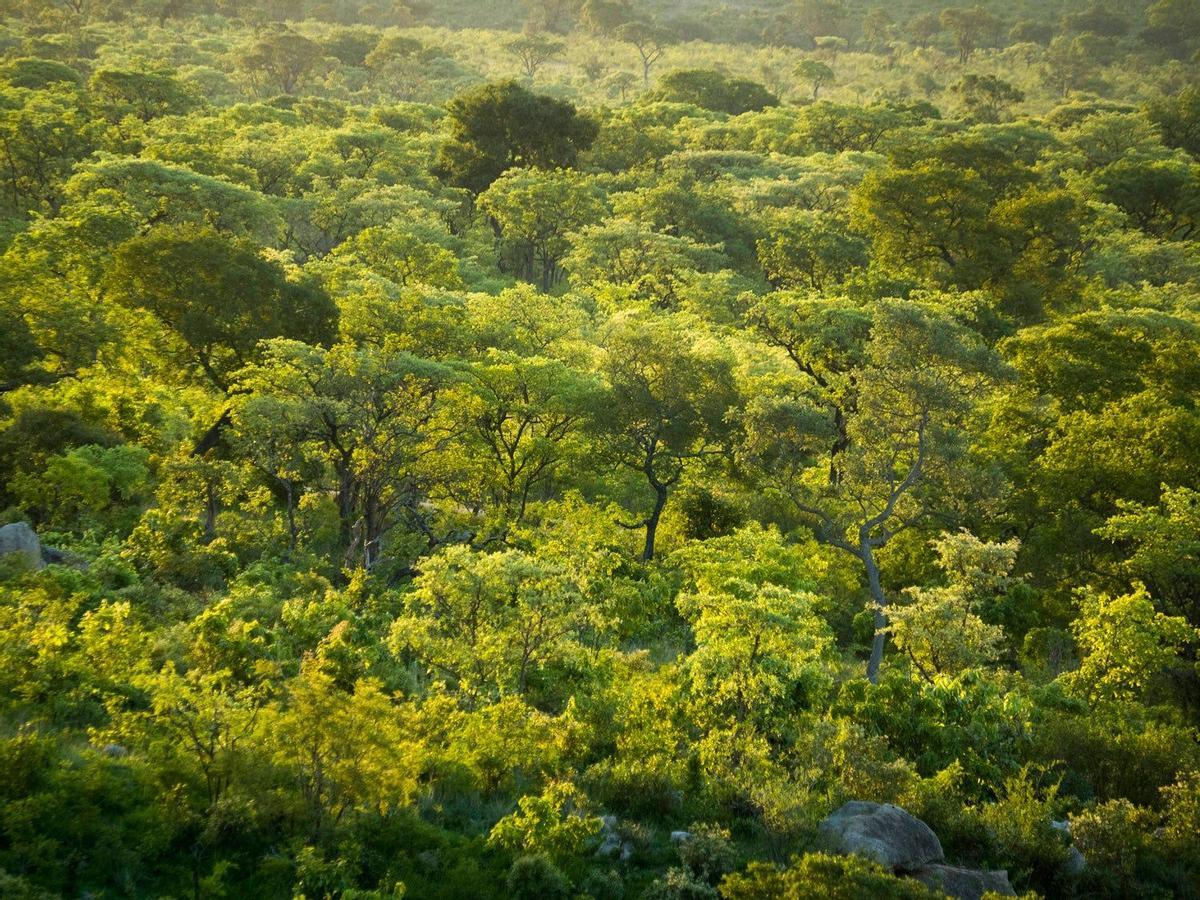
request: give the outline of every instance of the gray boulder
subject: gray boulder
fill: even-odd
[[[1087,866],[1086,858],[1076,846],[1072,845],[1068,849],[1068,855],[1063,867],[1070,875],[1080,875]],[[1069,840],[1071,839],[1070,821],[1062,820],[1055,820],[1050,823],[1053,829],[1061,833]]]
[[[1079,876],[1087,867],[1087,860],[1083,853],[1075,846],[1070,846],[1068,850],[1067,858],[1063,866],[1069,875]]]
[[[623,843],[620,835],[617,830],[618,821],[615,816],[607,815],[602,817],[602,826],[599,836],[600,842],[595,854],[597,857],[612,858],[621,854],[623,849]]]
[[[19,554],[26,559],[30,567],[36,570],[44,566],[41,543],[37,535],[29,525],[23,522],[10,524],[0,527],[0,557],[6,556],[10,554]]]
[[[958,900],[981,900],[984,894],[989,892],[1005,896],[1015,896],[1015,892],[1009,881],[1007,872],[1003,870],[992,871],[968,869],[939,864],[932,864],[921,867],[910,874],[913,878],[934,889],[939,890]]]
[[[844,854],[856,854],[874,860],[887,868],[899,871],[913,871],[929,864],[944,862],[943,849],[937,836],[926,824],[895,805],[853,801],[845,804],[820,823],[819,830],[821,841],[831,851]]]

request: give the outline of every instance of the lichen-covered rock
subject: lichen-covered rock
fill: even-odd
[[[912,871],[928,864],[942,862],[944,858],[943,849],[935,833],[923,822],[896,805],[853,801],[845,804],[824,820],[819,827],[822,842],[833,852],[864,856],[896,871]]]
[[[27,523],[14,523],[0,527],[0,558],[12,554],[21,554],[27,561],[32,569],[41,569],[44,565],[40,540],[32,528]]]
[[[1005,870],[992,871],[967,869],[940,864],[930,864],[912,872],[912,877],[930,887],[939,890],[959,900],[981,900],[985,893],[992,893],[1004,896],[1016,896]]]

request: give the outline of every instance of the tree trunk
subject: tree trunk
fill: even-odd
[[[644,550],[642,556],[643,561],[649,562],[654,558],[656,533],[659,522],[668,497],[668,489],[666,485],[660,484],[654,484],[655,496],[655,503],[652,511],[645,521],[646,532]]]
[[[219,509],[219,504],[216,490],[211,479],[206,481],[205,488],[205,504],[203,522],[203,544],[211,544],[216,538],[216,522]]]
[[[289,554],[295,554],[298,544],[298,526],[296,518],[296,506],[294,494],[294,485],[290,479],[283,479],[286,495],[286,517],[288,529],[288,548]]]
[[[886,598],[882,588],[879,570],[870,545],[864,541],[861,546],[860,557],[866,569],[871,596],[875,603],[874,614],[875,633],[873,638],[872,647],[867,669],[867,676],[870,683],[877,684],[887,634],[882,630],[887,627],[888,621],[886,615]]]

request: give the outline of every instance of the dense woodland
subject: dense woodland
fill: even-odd
[[[28,522],[46,550],[0,557],[0,896],[15,898],[770,898],[933,898],[942,895],[865,861],[823,852],[816,826],[847,799],[896,803],[933,826],[953,863],[1003,870],[1027,897],[1200,898],[1200,0],[944,3],[931,0],[634,0],[0,0],[0,524]]]

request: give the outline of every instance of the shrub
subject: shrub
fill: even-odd
[[[518,802],[519,809],[499,821],[493,828],[488,839],[489,843],[511,851],[519,851],[546,856],[560,862],[579,855],[584,845],[600,832],[601,819],[588,813],[588,801],[585,795],[569,782],[554,782],[539,796],[525,796]]]
[[[860,900],[865,897],[874,900],[937,900],[944,896],[915,881],[896,877],[877,864],[856,856],[839,857],[826,854],[809,854],[794,860],[790,867],[783,870],[764,863],[752,863],[745,872],[728,876],[721,885],[721,896],[726,900],[774,900],[784,896],[790,900]]]
[[[1200,770],[1195,770],[1181,775],[1175,783],[1161,790],[1165,804],[1164,838],[1172,853],[1193,866],[1200,867]]]
[[[997,802],[983,806],[979,815],[994,837],[998,859],[1009,871],[1017,887],[1034,886],[1043,891],[1051,891],[1062,874],[1062,868],[1067,858],[1068,850],[1061,834],[1051,826],[1057,792],[1057,784],[1040,791],[1026,766],[1017,776],[1005,780],[1002,796]]]
[[[549,858],[541,854],[522,856],[513,863],[506,880],[508,896],[514,900],[565,900],[570,894],[570,884],[566,877]]]
[[[642,895],[643,900],[718,900],[719,894],[714,887],[685,869],[671,867],[666,874],[655,881]]]
[[[1150,719],[1145,708],[1135,704],[1122,704],[1102,710],[1071,712],[1056,710],[1047,714],[1037,723],[1032,758],[1043,765],[1061,765],[1063,769],[1063,792],[1073,794],[1084,800],[1122,797],[1145,806],[1157,804],[1160,789],[1173,783],[1179,773],[1200,766],[1200,752],[1191,729]]]
[[[989,856],[994,845],[993,836],[982,818],[978,807],[971,806],[963,791],[964,771],[960,763],[955,762],[931,777],[915,780],[897,803],[929,825],[938,836],[948,857],[964,864],[979,865]]]
[[[1116,799],[1100,804],[1071,817],[1071,829],[1075,844],[1085,856],[1092,877],[1102,886],[1115,893],[1125,894],[1132,891],[1140,858],[1147,848],[1149,833],[1154,824],[1151,812],[1122,799]]]
[[[580,893],[594,900],[622,900],[625,895],[625,885],[620,873],[614,869],[593,870],[580,884]]]
[[[678,855],[684,867],[699,880],[714,884],[735,868],[735,850],[730,840],[730,831],[715,824],[697,823],[690,827],[690,837],[679,844]]]

